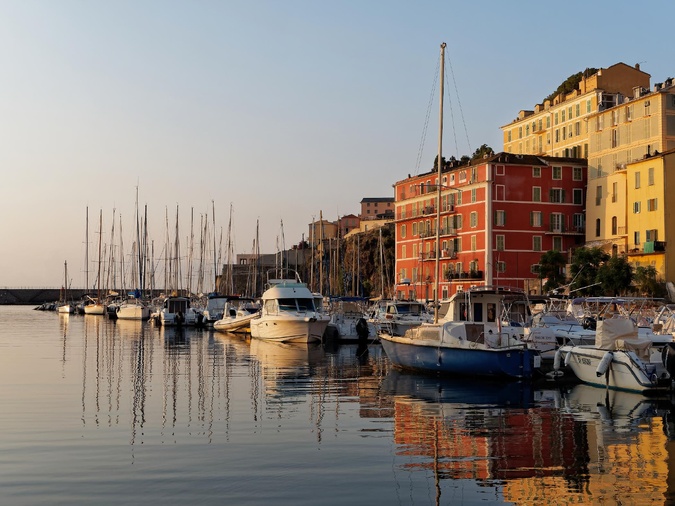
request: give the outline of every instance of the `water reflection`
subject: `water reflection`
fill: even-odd
[[[493,488],[506,501],[521,504],[545,503],[556,504],[622,503],[639,504],[663,501],[668,495],[669,459],[667,454],[671,444],[664,426],[672,408],[671,402],[623,392],[611,392],[584,385],[560,389],[550,384],[489,383],[463,379],[441,379],[391,371],[384,380],[382,387],[394,397],[394,435],[398,454],[406,460],[399,470],[406,473],[424,472],[434,478],[437,503],[444,492],[456,487],[456,480],[469,479]]]

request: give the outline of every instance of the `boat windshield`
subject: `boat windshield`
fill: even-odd
[[[314,311],[314,302],[312,298],[300,298],[296,299],[292,298],[283,298],[278,300],[279,310],[284,311]]]

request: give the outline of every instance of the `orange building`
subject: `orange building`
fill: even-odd
[[[529,288],[537,285],[537,269],[541,255],[550,249],[568,254],[574,246],[583,244],[585,229],[584,215],[587,162],[583,159],[499,153],[468,166],[446,166],[441,175],[440,223],[439,298],[446,298],[473,285],[493,285],[517,287],[533,291]],[[396,295],[402,299],[433,299],[435,290],[438,183],[436,170],[395,182],[396,252]]]

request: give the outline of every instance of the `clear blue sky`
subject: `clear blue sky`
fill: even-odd
[[[513,120],[521,109],[531,109],[570,75],[587,68],[639,63],[656,83],[675,75],[671,2],[566,2],[555,6],[540,2],[464,1],[165,1],[0,0],[0,238],[0,286],[61,286],[65,259],[75,287],[85,284],[85,207],[90,206],[90,271],[95,270],[98,211],[104,212],[103,241],[109,240],[113,207],[122,215],[127,255],[132,249],[136,186],[142,206],[147,204],[150,233],[158,257],[165,241],[168,209],[170,234],[174,234],[176,209],[179,205],[181,248],[186,255],[192,208],[198,221],[215,203],[217,228],[227,234],[230,204],[233,209],[233,237],[236,253],[251,252],[258,218],[263,252],[274,252],[282,231],[287,248],[301,240],[313,218],[357,214],[362,197],[393,196],[392,184],[412,173],[430,170],[436,152],[437,99],[435,95],[420,166],[416,166],[441,43],[447,42],[448,78],[444,156],[470,154],[484,142],[497,151],[503,149],[499,127]]]

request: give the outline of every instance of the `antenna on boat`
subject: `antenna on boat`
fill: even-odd
[[[443,109],[444,87],[444,66],[446,42],[445,42],[440,45],[440,89],[439,112],[439,128],[438,147],[437,170],[437,191],[436,214],[436,232],[435,255],[435,277],[434,300],[434,323],[438,323],[438,309],[439,291],[440,265],[439,261],[440,253],[439,243],[440,239],[440,209],[441,201],[442,147],[443,125]]]

